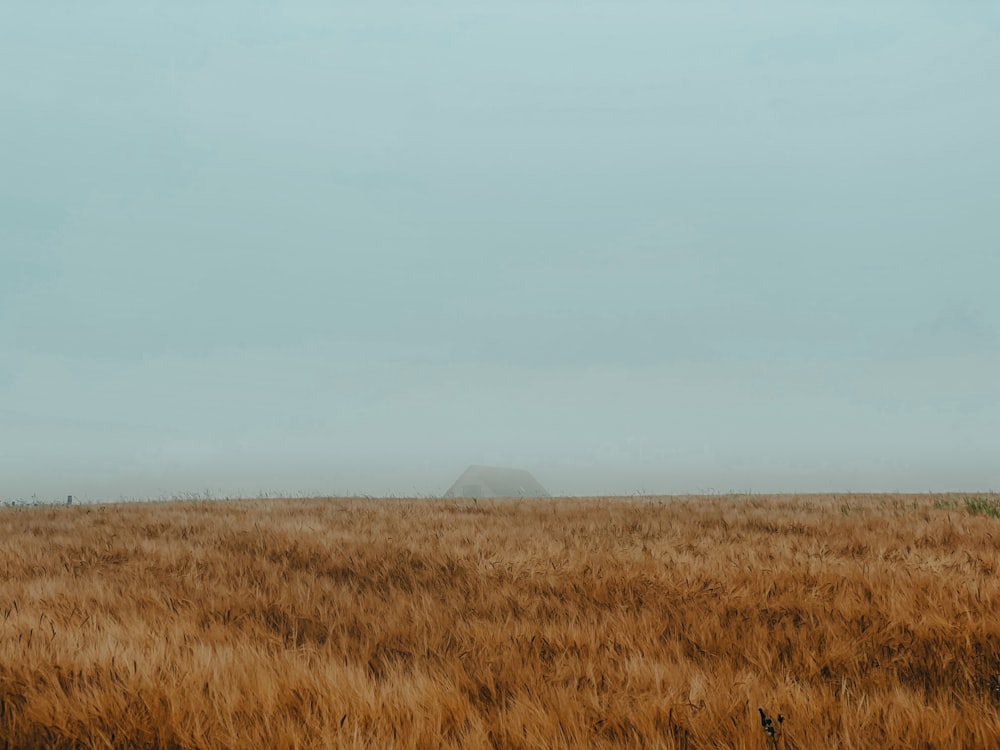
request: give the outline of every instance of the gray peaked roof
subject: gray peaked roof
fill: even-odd
[[[445,494],[445,497],[491,498],[498,497],[549,497],[548,492],[528,471],[508,468],[480,466],[472,465],[462,474]]]

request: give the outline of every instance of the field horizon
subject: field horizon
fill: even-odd
[[[996,493],[655,496],[486,500],[411,498],[316,498],[149,502],[0,508],[0,747],[35,748],[313,748],[943,748],[996,746],[1000,741],[1000,497]]]

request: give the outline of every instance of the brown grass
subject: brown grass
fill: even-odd
[[[960,498],[947,496],[779,496],[739,498],[518,501],[304,500],[11,509],[0,512],[0,747],[292,748],[769,748],[757,709],[786,716],[779,748],[986,748],[1000,745],[1000,520],[969,513]]]

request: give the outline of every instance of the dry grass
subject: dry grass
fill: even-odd
[[[0,746],[24,748],[131,747],[188,748],[258,747],[485,748],[769,748],[774,744],[762,730],[757,707],[786,716],[779,748],[996,748],[1000,737],[1000,520],[971,513],[958,496],[781,497],[467,502],[463,501],[327,500],[165,504],[3,510],[0,522]]]

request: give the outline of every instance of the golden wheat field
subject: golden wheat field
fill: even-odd
[[[479,501],[333,499],[182,503],[3,509],[0,520],[0,746],[14,748],[593,748],[995,748],[1000,741],[1000,521],[982,510],[996,510],[996,497],[784,496]],[[773,737],[761,723],[761,706],[772,721]]]

